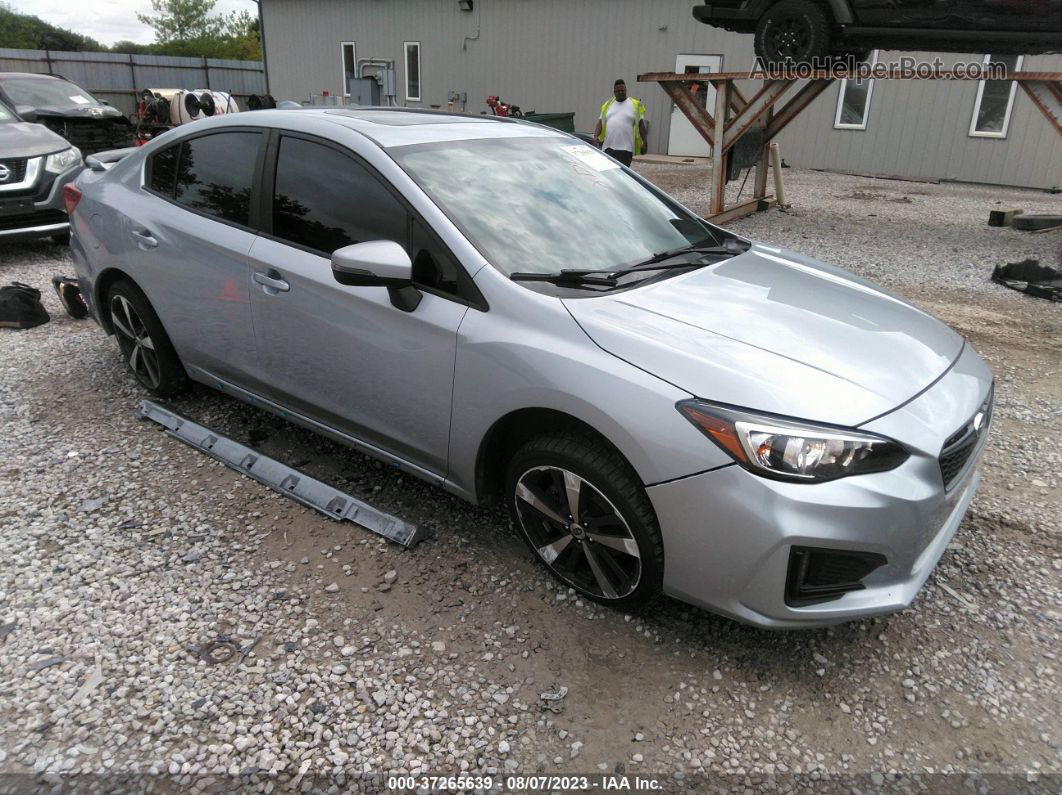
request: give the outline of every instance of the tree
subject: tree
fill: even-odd
[[[226,15],[213,15],[214,0],[152,0],[153,15],[137,14],[139,20],[154,29],[156,40],[148,49],[153,54],[253,60],[260,60],[262,56],[258,31],[258,20],[247,11],[233,12]]]
[[[215,0],[152,0],[152,8],[156,15],[150,15],[137,13],[138,20],[154,29],[157,43],[185,42],[190,40],[220,38],[225,32],[226,22],[224,16],[211,16]]]
[[[35,16],[17,12],[5,3],[0,2],[0,47],[6,47],[26,49],[44,49],[82,51],[101,50],[106,49],[99,42],[93,39],[47,23]]]

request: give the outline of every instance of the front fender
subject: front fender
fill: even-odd
[[[558,299],[541,295],[509,283],[508,290],[491,291],[491,312],[469,311],[459,330],[451,426],[449,478],[454,487],[472,495],[476,490],[476,466],[481,444],[495,423],[512,412],[529,408],[543,408],[566,414],[592,427],[619,450],[647,486],[730,463],[730,459],[704,436],[698,433],[674,406],[690,394],[598,348],[575,322]]]

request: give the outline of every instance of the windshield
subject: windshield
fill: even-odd
[[[711,228],[662,194],[651,189],[598,150],[575,139],[530,137],[445,142],[398,147],[388,150],[398,163],[465,233],[489,261],[507,275],[517,272],[556,273],[568,269],[610,269],[639,262],[659,253],[690,245],[715,245],[718,241]]]
[[[15,116],[0,102],[0,123],[11,122],[16,121]]]
[[[13,106],[29,106],[35,109],[42,108],[54,108],[65,110],[99,106],[100,104],[95,98],[73,84],[61,79],[51,78],[8,78],[3,81],[3,89]]]

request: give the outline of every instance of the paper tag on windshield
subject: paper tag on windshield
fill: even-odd
[[[596,149],[589,146],[581,145],[565,146],[564,149],[568,154],[594,169],[598,171],[604,171],[619,168],[620,164],[605,155]]]
[[[77,104],[89,104],[89,100],[82,96],[70,96],[69,99]]]

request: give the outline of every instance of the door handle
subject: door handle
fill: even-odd
[[[158,241],[149,231],[143,230],[145,231],[133,231],[132,236],[136,239],[139,246],[143,248],[154,248],[158,246]]]
[[[267,288],[267,292],[271,290],[278,292],[286,292],[290,290],[290,284],[278,275],[275,277],[263,272],[254,272],[253,277],[254,282]]]

